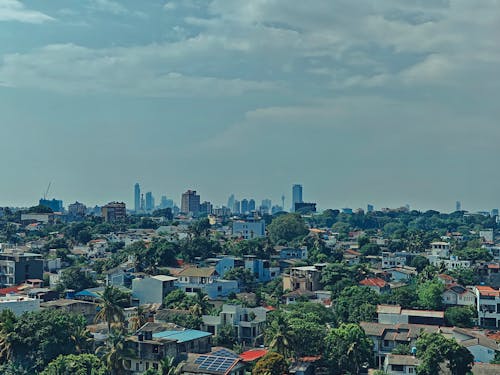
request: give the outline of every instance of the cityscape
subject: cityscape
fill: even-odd
[[[500,375],[500,181],[497,176],[500,133],[500,2],[496,0],[312,0],[307,2],[292,0],[0,0],[0,343],[0,375]]]

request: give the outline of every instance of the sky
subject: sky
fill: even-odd
[[[304,200],[317,202],[320,208],[365,207],[368,202],[378,207],[397,207],[408,204],[414,209],[453,211],[457,199],[465,210],[487,210],[500,206],[500,179],[497,174],[500,157],[500,0],[437,0],[140,0],[0,0],[0,206],[28,206],[36,204],[51,181],[50,198],[63,199],[66,205],[77,200],[92,205],[118,200],[133,206],[133,185],[138,181],[144,191],[152,191],[158,201],[162,194],[179,202],[182,191],[195,188],[204,200],[223,205],[232,192],[239,198],[271,199],[277,204],[284,192],[289,207],[292,183],[304,185]]]

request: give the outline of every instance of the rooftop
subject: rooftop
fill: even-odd
[[[165,339],[175,341],[182,343],[210,336],[213,334],[207,332],[195,330],[188,329],[182,331],[170,330],[154,333],[153,336],[154,339]]]
[[[389,365],[397,365],[412,366],[416,366],[420,363],[416,357],[409,355],[404,355],[388,354],[387,356],[387,360]]]
[[[184,269],[178,273],[178,276],[197,277],[209,277],[217,275],[215,268],[209,267],[189,267]]]

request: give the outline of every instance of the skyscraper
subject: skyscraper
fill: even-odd
[[[140,206],[141,198],[140,187],[139,183],[136,183],[134,187],[134,211],[136,212],[140,211]]]
[[[155,207],[154,198],[151,191],[146,193],[145,202],[145,207],[146,211],[152,211],[154,208]]]
[[[196,191],[190,190],[189,190],[182,194],[181,201],[181,212],[187,214],[191,213],[195,215],[199,213],[200,209],[200,196],[196,194]]]
[[[298,184],[294,184],[292,188],[292,211],[294,211],[295,205],[297,203],[303,203],[302,192],[302,185]]]
[[[235,199],[234,193],[233,195],[232,193],[228,199],[227,206],[227,207],[232,210],[234,205]]]
[[[461,203],[460,201],[456,201],[456,207],[455,211],[461,211]]]
[[[248,202],[248,211],[251,212],[255,211],[256,207],[256,204],[254,199],[250,199]]]
[[[236,200],[234,200],[234,203],[231,209],[232,213],[235,214],[240,214],[241,210],[241,205],[240,201]]]
[[[241,202],[241,213],[244,214],[248,212],[249,210],[248,203],[249,203],[247,199],[243,199]]]

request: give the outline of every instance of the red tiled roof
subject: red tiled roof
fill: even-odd
[[[0,290],[0,295],[5,295],[11,293],[15,293],[19,292],[20,288],[20,286],[11,286],[13,287],[9,287],[1,289]]]
[[[374,286],[379,287],[381,288],[386,286],[387,284],[387,282],[380,278],[369,278],[361,281],[360,284],[366,286]]]
[[[454,279],[454,278],[446,274],[439,274],[438,276],[439,278],[448,280],[453,281]]]
[[[500,264],[488,264],[488,268],[491,269],[500,269]]]
[[[259,359],[264,356],[268,353],[268,349],[254,349],[246,351],[240,354],[240,358],[244,361],[246,362],[250,362]]]
[[[495,297],[496,296],[500,296],[500,291],[489,286],[476,286],[475,288],[479,291],[480,295],[485,296],[491,296]]]

